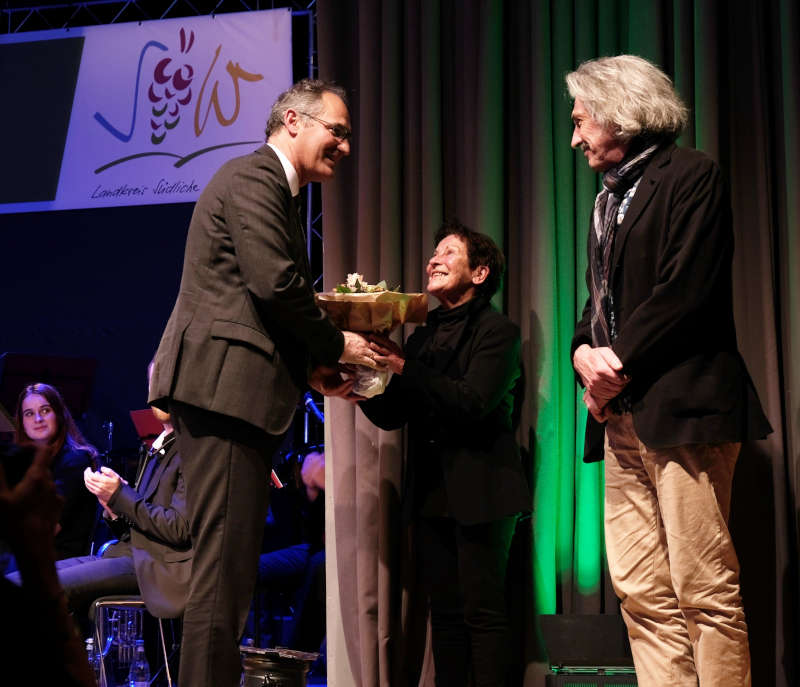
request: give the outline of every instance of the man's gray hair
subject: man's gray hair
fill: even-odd
[[[318,115],[324,109],[322,97],[326,91],[339,97],[347,105],[346,93],[343,88],[331,82],[306,78],[294,84],[287,90],[279,95],[272,107],[266,126],[266,135],[267,139],[284,125],[284,117],[287,110],[291,109],[313,115]]]
[[[641,134],[651,134],[674,141],[688,124],[688,110],[676,92],[670,78],[660,69],[649,61],[635,55],[619,55],[599,58],[582,63],[577,69],[565,76],[570,96],[581,100],[587,111],[596,122],[611,131],[613,135],[622,141],[626,141]]]

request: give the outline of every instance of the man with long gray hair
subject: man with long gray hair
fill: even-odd
[[[639,687],[751,686],[747,628],[740,594],[739,566],[727,525],[734,468],[742,442],[763,437],[771,431],[737,347],[732,304],[733,231],[730,204],[718,165],[698,150],[676,147],[674,142],[687,124],[688,113],[667,76],[650,62],[635,56],[623,55],[587,61],[565,78],[574,103],[572,147],[582,150],[591,169],[602,174],[603,187],[596,199],[590,221],[586,281],[590,293],[571,346],[573,366],[585,390],[582,398],[589,411],[585,461],[605,458],[605,536],[610,575],[627,624]]]
[[[193,558],[188,597],[184,615],[179,683],[186,687],[234,687],[240,683],[240,663],[238,643],[252,598],[267,506],[271,457],[280,444],[308,382],[327,395],[346,395],[353,385],[338,375],[337,362],[376,365],[367,340],[357,334],[339,331],[316,305],[298,210],[299,189],[309,182],[332,179],[336,166],[350,152],[350,118],[342,89],[326,82],[303,79],[278,98],[269,117],[266,144],[250,154],[229,161],[214,175],[197,202],[188,233],[180,291],[156,355],[149,402],[170,412],[183,465]]]

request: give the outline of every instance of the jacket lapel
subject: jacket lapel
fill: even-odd
[[[301,268],[305,278],[313,290],[313,282],[311,279],[310,268],[307,255],[306,236],[305,227],[303,226],[300,202],[303,196],[299,195],[297,197],[293,197],[291,203],[291,210],[296,233],[300,238],[301,248]]]
[[[165,455],[153,458],[153,460],[158,460],[158,464],[151,473],[146,485],[142,485],[143,489],[142,495],[145,500],[149,500],[156,491],[167,465],[177,450],[177,442],[173,442],[166,450]]]
[[[637,221],[648,205],[658,187],[663,172],[663,168],[670,163],[671,154],[675,147],[673,143],[666,148],[656,153],[650,164],[646,167],[638,187],[622,222],[617,231],[613,253],[611,269],[613,273],[617,266],[628,236]]]
[[[305,228],[302,219],[301,207],[302,195],[292,197],[285,171],[278,156],[270,146],[265,144],[256,151],[267,156],[276,169],[280,169],[280,176],[284,181],[283,185],[289,198],[288,217],[290,226],[286,229],[292,241],[296,242],[300,257],[297,265],[302,275],[307,281],[313,291],[313,281],[307,255],[306,236]]]

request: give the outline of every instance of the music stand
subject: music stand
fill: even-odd
[[[40,382],[52,385],[59,391],[66,405],[74,417],[81,418],[89,408],[97,363],[97,359],[7,352],[0,355],[0,404],[7,409],[15,409],[19,393],[27,385]]]
[[[140,440],[149,448],[154,440],[160,435],[164,428],[163,426],[153,414],[151,408],[130,411],[130,415]]]

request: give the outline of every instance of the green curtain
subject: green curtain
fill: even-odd
[[[564,76],[586,58],[628,52],[651,59],[670,73],[693,115],[680,144],[703,149],[720,162],[732,190],[737,248],[733,271],[740,346],[775,431],[768,441],[744,450],[735,483],[732,525],[742,561],[742,582],[751,635],[755,684],[790,685],[797,674],[797,551],[800,415],[796,361],[800,342],[798,299],[798,155],[797,119],[800,112],[799,13],[793,0],[735,4],[697,0],[576,0],[572,3],[486,0],[322,0],[318,10],[320,74],[349,88],[355,133],[352,158],[341,165],[335,181],[323,188],[326,288],[358,268],[371,280],[399,281],[406,290],[420,290],[433,235],[442,220],[454,216],[497,239],[509,258],[505,290],[495,303],[521,326],[527,388],[520,438],[532,483],[531,551],[527,560],[525,601],[532,612],[523,632],[528,663],[544,661],[535,613],[615,613],[618,605],[607,580],[602,531],[602,467],[581,462],[585,416],[569,359],[569,341],[585,299],[586,231],[599,179],[569,147],[572,127]],[[334,451],[328,542],[341,632],[332,658],[343,684],[396,684],[419,677],[408,661],[422,656],[419,636],[404,644],[397,633],[408,634],[414,593],[395,514],[402,475],[402,435],[378,432],[348,405],[329,403],[329,449]]]

